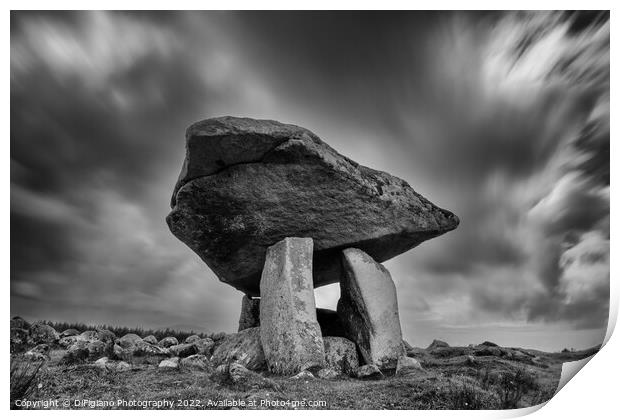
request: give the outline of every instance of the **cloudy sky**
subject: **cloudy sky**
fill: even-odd
[[[152,327],[183,326],[219,331],[235,331],[242,293],[220,282],[202,261],[169,232],[165,222],[171,194],[184,156],[184,130],[190,124],[206,117],[229,115],[274,119],[307,127],[341,153],[367,166],[390,172],[408,181],[417,192],[461,217],[460,228],[385,263],[397,286],[404,337],[414,345],[425,346],[435,337],[456,345],[492,340],[501,344],[556,350],[566,347],[583,348],[603,341],[609,305],[609,26],[607,14],[432,13],[274,12],[43,13],[14,11],[11,15],[11,314],[30,318]],[[318,306],[335,308],[339,292],[337,284],[315,290]]]

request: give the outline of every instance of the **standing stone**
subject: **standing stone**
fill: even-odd
[[[242,299],[241,310],[239,321],[238,331],[241,331],[250,328],[256,327],[260,325],[260,299],[253,299],[245,294]]]
[[[387,269],[372,259],[369,255],[358,249],[348,248],[343,251],[343,267],[345,274],[341,282],[341,296],[337,307],[340,318],[344,326],[347,337],[356,343],[364,360],[368,364],[374,364],[383,369],[395,369],[398,358],[405,354],[402,339],[395,286]]]
[[[281,374],[295,374],[306,369],[323,367],[325,358],[323,341],[316,314],[312,273],[313,240],[309,238],[286,238],[268,249],[260,284],[261,301],[260,308],[261,340],[269,368],[273,372]]]

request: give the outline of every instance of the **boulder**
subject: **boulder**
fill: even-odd
[[[30,340],[30,335],[28,330],[20,328],[10,328],[10,352],[12,353],[24,351]]]
[[[169,336],[170,337],[166,337],[159,342],[159,346],[167,348],[179,344],[177,339],[175,337]]]
[[[325,337],[323,338],[325,349],[325,353],[326,367],[333,369],[338,373],[353,376],[359,364],[355,343],[345,338],[339,337]]]
[[[205,339],[200,339],[192,343],[196,348],[197,350],[197,354],[205,355],[206,356],[210,357],[212,354],[215,346],[215,342],[211,339],[209,338],[203,338]]]
[[[248,369],[244,366],[234,362],[229,365],[228,371],[229,377],[233,383],[247,389],[253,388],[264,389],[278,389],[277,384],[273,381],[267,378],[265,378],[261,375]]]
[[[30,339],[33,344],[53,344],[59,341],[59,335],[54,328],[46,324],[40,323],[36,323],[31,325],[29,331]]]
[[[197,335],[189,335],[184,341],[185,344],[190,344],[201,339],[201,337]]]
[[[484,342],[480,344],[480,346],[495,347],[500,347],[497,344],[489,341],[484,341]]]
[[[261,341],[270,371],[280,374],[294,374],[306,369],[323,367],[325,358],[323,341],[320,328],[317,321],[312,274],[313,241],[309,238],[287,238],[268,248],[265,264],[260,284],[261,297],[260,312],[260,329]]]
[[[331,368],[324,368],[320,370],[319,370],[317,374],[318,377],[322,379],[330,380],[338,378],[340,374],[339,372]]]
[[[397,363],[396,370],[395,374],[399,376],[403,376],[415,374],[420,372],[424,370],[423,369],[419,361],[414,358],[406,356],[402,356],[398,358]]]
[[[70,336],[62,338],[59,341],[59,345],[64,348],[67,348],[72,345],[78,342],[79,341],[85,341],[87,340],[82,340],[80,336],[76,336]]]
[[[433,350],[439,348],[443,348],[450,347],[449,344],[444,341],[434,339],[432,343],[427,347],[427,350]]]
[[[96,331],[92,330],[89,330],[85,331],[79,335],[80,339],[86,341],[93,341],[98,339],[98,335]]]
[[[455,215],[436,206],[416,192],[403,180],[386,173],[365,167],[341,155],[311,132],[303,128],[274,121],[229,117],[201,121],[189,127],[186,133],[186,156],[171,202],[172,210],[167,219],[168,226],[174,235],[197,253],[222,281],[251,296],[260,295],[260,281],[267,247],[288,237],[310,237],[314,239],[313,275],[315,288],[341,280],[340,250],[346,247],[359,248],[381,263],[432,238],[456,228],[459,222]]]
[[[245,294],[242,298],[241,307],[241,311],[238,326],[238,332],[249,328],[256,327],[260,325],[260,299],[253,299]]]
[[[59,334],[60,338],[62,338],[76,336],[80,335],[80,333],[78,330],[74,329],[67,329],[63,331]]]
[[[188,344],[181,344],[174,346],[168,347],[169,353],[175,356],[181,357],[181,358],[196,354],[199,351],[196,345],[192,343]]]
[[[212,340],[216,342],[222,340],[227,337],[227,334],[224,332],[219,332],[217,333],[211,333],[209,336]]]
[[[256,327],[247,329],[231,335],[221,341],[220,345],[216,348],[211,359],[211,363],[215,366],[234,362],[242,365],[251,370],[261,370],[266,368],[265,354],[261,342],[260,328]]]
[[[18,316],[14,316],[16,317],[11,318],[10,324],[10,328],[16,328],[28,330],[30,327],[30,323]]]
[[[113,366],[113,370],[115,370],[119,372],[122,372],[131,370],[131,366],[129,363],[122,361],[120,362],[119,362]]]
[[[50,346],[47,344],[39,344],[25,353],[24,356],[28,359],[36,361],[41,361],[50,359],[49,358]]]
[[[105,343],[114,343],[116,339],[116,335],[113,332],[106,329],[96,329],[97,339]]]
[[[402,337],[395,286],[387,269],[375,261],[366,253],[358,249],[348,248],[343,251],[343,265],[345,273],[340,285],[341,295],[337,307],[338,314],[344,326],[347,337],[356,343],[366,364],[376,364],[380,369],[395,368],[398,358],[405,354]]]
[[[475,357],[476,356],[491,356],[500,357],[503,355],[502,354],[501,350],[497,347],[491,346],[486,346],[481,348],[477,348],[474,352]]]
[[[118,343],[122,348],[127,349],[133,348],[138,344],[136,343],[142,342],[142,338],[137,335],[132,333],[128,333],[119,339]]]
[[[108,369],[108,367],[112,361],[107,357],[102,357],[98,359],[92,364],[95,366],[102,369]]]
[[[305,380],[314,379],[315,377],[310,371],[306,370],[302,370],[302,371],[291,377],[290,379],[297,380]]]
[[[143,341],[149,344],[153,344],[154,345],[158,344],[158,340],[157,339],[154,335],[150,335],[144,338],[143,337]]]
[[[89,355],[88,342],[83,340],[80,340],[68,347],[63,359],[64,363],[79,363],[83,362],[88,359]]]
[[[184,358],[180,360],[179,365],[180,367],[189,370],[193,370],[210,371],[214,370],[207,356],[200,354],[195,354],[197,355],[192,355]]]
[[[91,342],[87,343],[88,355],[89,360],[96,360],[104,356],[112,355],[113,351],[113,344],[108,342],[107,344],[100,340],[95,340]]]
[[[129,348],[133,351],[133,356],[157,356],[166,357],[172,354],[171,348],[166,349],[166,348],[158,346],[159,345],[150,344],[142,340],[136,342],[135,346],[133,348]]]
[[[179,357],[173,357],[160,361],[158,368],[174,369],[178,369],[179,365]]]
[[[356,377],[360,379],[370,379],[368,380],[376,379],[380,379],[384,377],[380,369],[376,365],[372,364],[367,364],[359,367],[356,371]]]

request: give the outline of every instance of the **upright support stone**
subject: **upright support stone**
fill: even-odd
[[[311,238],[287,238],[268,248],[260,285],[260,322],[261,340],[269,368],[273,372],[281,374],[295,374],[305,369],[320,368],[325,364],[324,345],[316,315],[312,271],[313,243]]]
[[[260,325],[259,315],[260,307],[260,299],[253,299],[244,294],[242,299],[241,308],[241,312],[239,320],[238,332],[242,331],[246,329],[256,327]]]
[[[358,249],[348,248],[343,251],[343,266],[344,276],[341,280],[341,296],[337,307],[337,311],[345,330],[345,335],[357,344],[366,364],[374,364],[383,369],[395,368],[399,357],[405,354],[402,342],[402,337],[395,286],[387,269],[372,259],[369,255]]]

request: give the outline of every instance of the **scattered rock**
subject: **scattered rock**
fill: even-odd
[[[354,376],[359,364],[355,343],[345,338],[339,337],[325,337],[323,338],[325,349],[325,366],[334,370],[338,373]]]
[[[200,354],[195,354],[197,355],[192,355],[184,358],[180,360],[179,365],[182,369],[183,368],[190,370],[195,370],[212,371],[213,369],[211,364],[207,356]]]
[[[293,374],[306,369],[323,367],[325,362],[324,345],[316,315],[312,270],[313,242],[311,238],[287,238],[268,248],[263,272],[260,284],[261,297],[260,310],[260,336],[269,370],[279,374]]]
[[[288,237],[310,237],[314,239],[314,286],[318,287],[339,281],[341,277],[339,250],[346,246],[362,249],[378,262],[385,261],[414,247],[426,240],[440,235],[457,227],[459,219],[448,211],[439,208],[416,192],[404,181],[387,173],[364,167],[341,155],[311,132],[303,128],[272,121],[230,117],[221,117],[198,122],[189,127],[186,133],[186,158],[172,197],[172,210],[166,220],[173,234],[196,252],[212,269],[220,280],[252,296],[259,296],[259,284],[267,246]]]
[[[380,369],[376,365],[372,364],[367,364],[359,367],[356,371],[356,377],[360,379],[380,379],[384,377]]]
[[[103,369],[107,369],[109,364],[111,363],[110,359],[107,357],[102,357],[98,359],[92,364],[97,367]]]
[[[212,339],[208,338],[203,338],[205,339],[200,339],[192,343],[193,344],[195,345],[197,349],[197,353],[200,354],[210,357],[212,354],[215,346],[215,342]]]
[[[302,370],[302,371],[291,377],[290,379],[296,380],[307,379],[314,379],[315,377],[310,371],[306,370]]]
[[[190,356],[195,354],[199,351],[195,344],[191,343],[192,344],[181,344],[169,347],[168,349],[170,353],[175,356],[181,357],[181,358]]]
[[[143,337],[143,341],[149,344],[155,345],[158,344],[158,341],[154,335],[150,335],[144,338]]]
[[[502,353],[500,349],[497,347],[483,347],[485,348],[481,348],[474,351],[474,355],[477,356],[490,356],[501,357]]]
[[[173,357],[161,361],[158,366],[159,368],[178,369],[179,365],[179,357]]]
[[[72,345],[79,341],[86,341],[80,339],[80,336],[66,336],[68,337],[61,338],[59,341],[59,345],[64,348],[67,348]]]
[[[97,329],[96,331],[97,335],[97,339],[105,343],[114,343],[116,339],[116,335],[113,332],[106,329]]]
[[[14,316],[16,317],[11,318],[10,324],[10,328],[17,328],[27,330],[30,328],[30,323],[18,316]]]
[[[196,335],[189,335],[184,341],[185,344],[190,344],[201,339],[200,336]]]
[[[325,379],[330,380],[335,379],[339,376],[339,372],[333,369],[328,367],[329,368],[324,368],[318,371],[317,376],[322,379]]]
[[[10,352],[14,353],[22,351],[25,349],[29,342],[30,335],[28,330],[20,328],[11,328],[10,333]]]
[[[233,383],[244,388],[255,388],[262,389],[266,388],[271,389],[278,389],[277,384],[273,381],[255,372],[251,371],[242,365],[234,362],[229,365],[228,374]]]
[[[98,335],[96,331],[92,330],[87,330],[80,334],[79,337],[81,340],[88,341],[93,341],[98,339]]]
[[[358,249],[348,248],[343,251],[343,265],[345,274],[340,283],[341,295],[337,306],[337,310],[346,332],[347,337],[356,343],[366,363],[376,365],[380,368],[395,368],[398,358],[405,354],[402,342],[402,337],[395,286],[387,269],[375,261],[366,253]]]
[[[137,335],[132,333],[128,333],[119,339],[118,343],[122,348],[127,349],[133,348],[135,347],[137,343],[142,342],[142,338]]]
[[[110,343],[105,343],[100,340],[95,340],[87,344],[88,356],[89,360],[95,360],[108,355],[112,354],[113,350],[113,345]]]
[[[439,340],[435,339],[427,348],[427,350],[433,350],[439,348],[445,348],[450,347],[449,344],[444,341]]]
[[[88,342],[83,340],[79,340],[67,348],[67,351],[62,360],[66,363],[80,363],[85,361],[89,358]]]
[[[32,360],[37,361],[49,360],[49,356],[50,348],[48,344],[39,344],[25,353],[24,356],[28,359]]]
[[[113,366],[113,369],[119,372],[122,372],[131,370],[131,366],[129,363],[122,361],[120,362],[119,362]]]
[[[33,344],[53,344],[59,341],[59,335],[54,328],[46,324],[40,323],[36,323],[31,325],[29,330],[30,340]]]
[[[245,294],[242,298],[241,307],[241,311],[239,320],[238,331],[241,331],[250,328],[256,327],[260,325],[260,299],[253,299]]]
[[[214,350],[211,361],[214,366],[235,362],[244,366],[251,370],[261,370],[267,367],[264,353],[260,338],[260,328],[256,327],[247,329],[231,335],[221,341],[220,345]]]
[[[159,342],[159,346],[166,348],[168,348],[179,344],[177,339],[175,337],[169,336],[170,337],[166,337]]]
[[[67,329],[60,333],[60,338],[62,338],[76,336],[80,335],[80,333],[78,330],[74,329]]]
[[[419,361],[414,358],[406,356],[402,356],[398,358],[396,369],[396,375],[403,376],[419,373],[420,371],[424,371]]]

